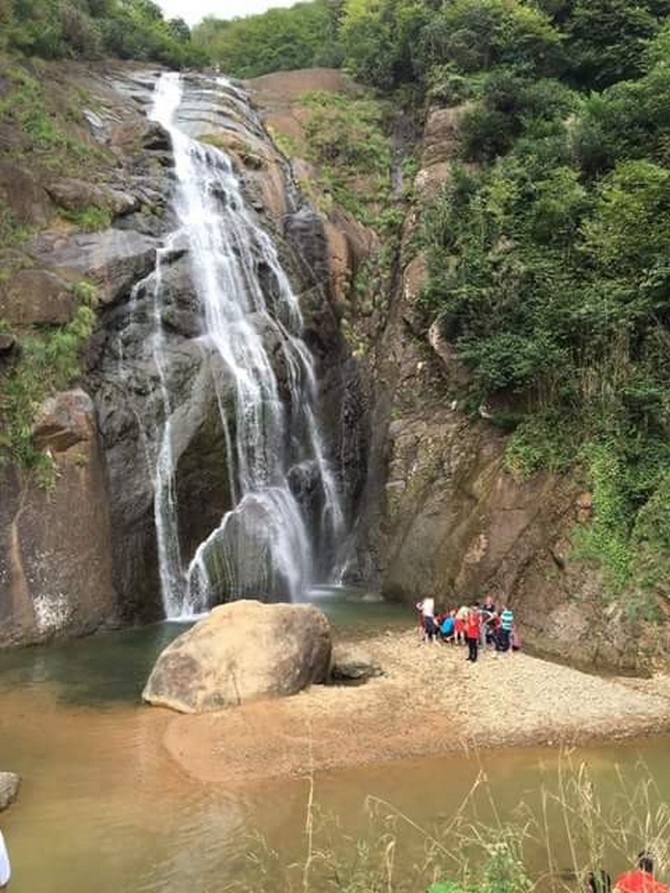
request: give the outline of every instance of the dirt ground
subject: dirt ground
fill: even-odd
[[[465,647],[419,643],[416,631],[387,633],[350,648],[382,666],[383,674],[359,686],[315,686],[290,698],[248,704],[215,714],[174,716],[168,722],[163,742],[169,754],[186,773],[200,780],[234,785],[394,759],[433,755],[474,747],[572,743],[670,731],[670,676],[658,676],[649,680],[598,677],[523,654],[485,653],[475,665],[467,662]]]

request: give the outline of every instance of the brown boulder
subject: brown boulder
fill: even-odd
[[[151,704],[169,707],[183,713],[207,712],[261,698],[294,694],[312,683],[324,682],[328,675],[331,653],[330,625],[322,612],[308,605],[272,604],[243,600],[216,607],[207,617],[177,639],[160,654],[143,692],[143,699]]]
[[[65,178],[49,183],[46,187],[47,192],[54,201],[63,208],[69,211],[80,211],[92,206],[107,210],[116,216],[127,214],[139,209],[140,203],[136,196],[103,186],[72,178]]]
[[[4,288],[0,289],[0,316],[13,325],[51,324],[55,325],[64,324],[72,318],[77,302],[68,284],[58,275],[43,269],[22,269],[14,274]]]
[[[464,114],[469,107],[467,104],[458,107],[433,109],[429,111],[424,131],[423,142],[423,150],[421,156],[421,167],[425,168],[439,163],[451,161],[458,154],[459,138],[459,127]]]
[[[19,222],[25,225],[42,225],[47,222],[52,212],[52,205],[46,192],[29,171],[17,165],[9,163],[0,163],[0,199],[4,199]]]
[[[117,603],[112,583],[111,529],[105,469],[96,434],[96,424],[91,403],[82,392],[75,392],[74,402],[80,406],[72,425],[89,435],[62,452],[50,451],[51,474],[48,488],[33,479],[23,481],[9,465],[0,476],[0,647],[44,641],[55,637],[84,635],[115,619]],[[86,419],[80,417],[88,400]]]
[[[76,444],[90,439],[94,432],[94,410],[91,398],[81,388],[59,393],[45,402],[39,410],[33,430],[33,435],[36,447],[41,450],[50,449],[52,453],[63,452]]]

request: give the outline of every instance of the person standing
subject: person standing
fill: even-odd
[[[463,605],[457,610],[455,617],[456,619],[455,628],[456,644],[465,644],[465,623],[470,609],[467,606]]]
[[[500,650],[506,652],[510,650],[511,642],[511,638],[514,626],[514,614],[512,610],[505,605],[503,605],[500,615]]]
[[[423,630],[423,634],[422,641],[434,642],[435,632],[435,605],[434,598],[430,597],[426,597],[419,602],[416,606],[421,613],[421,617]]]
[[[491,640],[491,624],[496,614],[496,609],[493,595],[489,592],[486,596],[480,606],[481,624],[481,631],[480,643],[483,648]]]
[[[2,832],[0,830],[0,890],[5,890],[9,883],[11,875],[11,870],[8,852],[6,846]]]
[[[478,655],[479,639],[481,631],[481,618],[478,605],[476,603],[471,606],[468,612],[465,622],[465,630],[468,647],[468,661],[476,662]]]

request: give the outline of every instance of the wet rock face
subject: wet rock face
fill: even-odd
[[[111,531],[104,466],[97,436],[94,408],[90,397],[80,390],[55,395],[40,410],[35,431],[36,442],[49,456],[53,482],[50,489],[23,483],[11,468],[5,470],[0,485],[3,495],[0,508],[0,646],[39,642],[66,635],[82,635],[115,618],[116,601],[112,581],[111,554]]]
[[[157,439],[164,427],[166,393],[170,409],[170,447],[176,472],[176,490],[184,558],[188,560],[196,547],[230,506],[225,439],[220,423],[219,400],[225,403],[231,383],[223,362],[212,346],[200,340],[201,309],[193,286],[189,255],[180,252],[136,287],[130,300],[103,313],[99,331],[89,350],[89,377],[98,409],[99,425],[109,476],[114,536],[115,584],[122,596],[123,616],[161,617],[154,510],[154,476],[162,441]],[[157,344],[155,314],[162,314],[163,327]],[[157,288],[166,298],[165,305],[157,302]]]

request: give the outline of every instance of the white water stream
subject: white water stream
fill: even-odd
[[[165,386],[167,358],[161,326],[161,252],[155,273],[153,354],[162,389],[164,418],[155,467],[155,514],[163,601],[167,618],[193,615],[221,600],[248,595],[297,599],[313,581],[315,562],[314,543],[328,544],[333,551],[342,529],[343,519],[335,481],[327,464],[315,417],[317,389],[312,359],[301,337],[303,323],[298,303],[269,236],[257,226],[245,203],[229,159],[219,150],[191,139],[177,124],[183,84],[178,73],[162,74],[157,86],[150,117],[170,132],[177,180],[175,207],[180,226],[164,250],[168,252],[174,238],[186,239],[194,284],[201,304],[203,320],[202,346],[219,353],[231,378],[229,392],[218,396],[229,478],[227,484],[233,505],[197,549],[188,566],[183,566],[178,528],[170,396]],[[318,531],[308,530],[305,513],[288,484],[291,468],[307,473],[320,493],[321,516]],[[267,345],[280,352],[284,378],[282,389]],[[264,269],[273,286],[264,291],[258,270]]]

